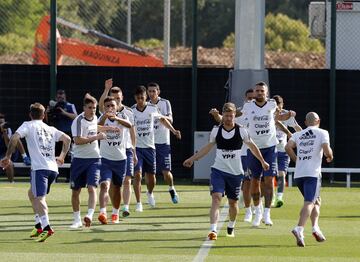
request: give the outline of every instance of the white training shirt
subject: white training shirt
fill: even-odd
[[[126,146],[127,144],[125,138],[125,134],[128,129],[122,125],[117,121],[112,121],[106,118],[104,126],[113,126],[118,127],[121,131],[105,131],[107,138],[100,141],[100,153],[101,157],[109,160],[118,161],[126,159]],[[127,116],[124,112],[117,112],[116,115],[118,117],[125,120],[129,120]],[[101,118],[100,116],[99,122]]]
[[[33,171],[40,170],[50,170],[58,173],[58,166],[56,162],[55,155],[55,142],[59,141],[60,138],[64,133],[56,129],[55,127],[49,126],[41,120],[31,120],[23,123],[16,131],[20,136],[21,138],[25,138],[31,159],[31,168]]]
[[[244,173],[241,161],[240,150],[226,150],[216,149],[216,154],[215,161],[212,167],[224,172],[229,173],[235,175],[240,175]],[[240,130],[240,134],[243,142],[250,142],[250,137],[246,129],[242,127],[238,127]],[[224,139],[231,139],[235,134],[235,128],[228,132],[223,129],[221,133]],[[210,136],[209,142],[216,142],[216,138],[218,131],[219,127],[215,126],[212,130]],[[227,156],[231,155],[231,157]]]
[[[275,123],[274,114],[277,108],[275,100],[270,99],[261,107],[256,104],[256,100],[253,100],[244,104],[242,111],[244,117],[248,119],[249,126],[247,131],[254,142],[260,149],[274,146],[278,144],[278,141],[276,137],[276,130]]]
[[[84,112],[79,115],[73,120],[71,128],[73,137],[89,137],[97,135],[97,117],[95,114],[92,120],[88,120],[84,117]],[[100,153],[97,139],[92,142],[80,145],[76,145],[74,142],[73,149],[73,153],[75,158],[100,158]]]
[[[239,125],[244,127],[246,129],[248,128],[248,124],[247,117],[241,116],[236,118],[235,119],[235,123]],[[247,156],[247,154],[248,146],[244,143],[243,143],[241,148],[240,155],[241,156]]]
[[[307,177],[318,177],[321,173],[321,166],[323,153],[322,144],[330,144],[329,135],[328,131],[317,127],[312,126],[301,131],[294,133],[290,139],[296,143],[297,151],[297,158],[295,170],[294,178]]]
[[[134,126],[134,115],[132,109],[128,107],[124,106],[123,105],[123,109],[118,112],[123,113],[127,116],[127,117],[132,126]],[[124,133],[124,139],[126,143],[126,148],[133,148],[132,142],[131,141],[130,130],[129,128],[125,128]]]
[[[279,144],[277,144],[277,151],[280,152],[285,152],[285,148],[287,141],[287,134],[278,128],[276,126],[276,136],[279,142]],[[282,121],[280,122],[286,127],[291,127],[293,128],[298,125],[294,117],[290,117],[288,120]],[[290,111],[283,109],[280,114],[286,114]]]
[[[155,117],[159,117],[160,114],[157,107],[149,103],[148,102],[142,111],[137,110],[136,103],[132,108],[134,115],[134,123],[136,131],[137,142],[136,147],[141,148],[151,148],[155,149],[154,125]]]
[[[170,130],[163,125],[160,121],[159,118],[156,118],[154,123],[155,135],[155,143],[158,144],[165,144],[170,145]],[[170,123],[171,122],[173,121],[172,114],[172,110],[170,102],[168,100],[158,97],[158,101],[153,105],[157,106],[159,110],[161,115],[170,117],[171,119]]]

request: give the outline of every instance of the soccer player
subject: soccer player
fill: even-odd
[[[179,198],[174,186],[173,176],[171,172],[171,159],[170,136],[170,131],[165,126],[161,124],[159,119],[156,119],[154,124],[155,134],[156,161],[157,173],[162,173],[164,177],[165,182],[169,185],[169,191],[171,199],[174,204],[178,203]],[[147,85],[147,90],[149,98],[151,99],[148,101],[152,104],[157,106],[159,110],[163,117],[167,119],[171,123],[173,123],[173,119],[171,106],[170,101],[160,97],[160,88],[158,84],[152,82]]]
[[[156,171],[156,160],[155,143],[154,126],[155,118],[158,118],[163,125],[167,128],[179,139],[182,137],[180,131],[174,129],[170,122],[162,116],[156,106],[146,102],[147,97],[146,88],[143,86],[138,86],[135,92],[135,97],[136,103],[132,108],[134,115],[134,120],[137,138],[136,151],[138,162],[134,169],[135,176],[134,183],[134,189],[137,203],[135,211],[139,212],[143,211],[141,200],[141,186],[142,172],[145,172],[145,179],[147,186],[147,192],[148,202],[151,207],[155,207],[155,199],[153,193],[153,189],[156,183],[156,179],[155,175]]]
[[[240,158],[240,151],[243,141],[249,148],[249,149],[259,161],[264,170],[269,170],[269,164],[263,158],[258,148],[253,142],[245,128],[241,127],[235,123],[236,106],[232,103],[227,103],[223,105],[222,114],[222,124],[213,128],[210,135],[210,142],[192,156],[184,161],[183,165],[186,167],[191,167],[194,161],[198,160],[204,156],[216,145],[216,155],[214,165],[212,166],[210,180],[210,188],[212,199],[212,203],[210,211],[210,232],[208,235],[209,240],[217,240],[217,223],[219,215],[219,209],[222,197],[226,194],[229,204],[229,222],[227,230],[228,236],[234,236],[234,228],[238,211],[238,202],[242,175],[244,174]]]
[[[308,218],[310,217],[312,225],[312,234],[318,242],[322,242],[326,240],[318,225],[321,201],[320,197],[321,177],[321,166],[323,154],[324,154],[328,163],[333,160],[333,152],[330,146],[329,138],[329,134],[326,130],[319,128],[320,124],[320,117],[314,112],[309,112],[306,116],[305,125],[306,123],[307,128],[292,135],[285,148],[292,161],[296,162],[294,178],[299,189],[304,198],[304,203],[300,213],[298,224],[292,231],[292,232],[296,239],[297,245],[301,247],[305,247],[304,236],[304,227]],[[297,150],[297,155],[294,151],[295,147]]]
[[[290,160],[289,156],[285,153],[285,146],[287,142],[287,137],[292,134],[286,133],[276,125],[276,135],[279,142],[276,147],[277,151],[277,159],[278,173],[276,178],[277,180],[277,193],[275,203],[275,207],[280,207],[284,204],[283,195],[284,190],[286,182],[285,178]],[[294,117],[291,117],[287,120],[281,122],[286,128],[291,127],[297,132],[303,129],[299,126]],[[284,109],[284,102],[282,96],[276,95],[272,97],[276,102],[279,110],[279,114],[287,114],[289,111]]]
[[[270,168],[267,170],[263,170],[261,164],[255,156],[249,150],[247,155],[248,165],[251,172],[251,193],[255,208],[255,217],[253,221],[253,226],[258,227],[264,215],[264,221],[265,225],[273,226],[273,223],[270,216],[270,211],[273,194],[273,177],[277,174],[276,151],[276,146],[278,143],[276,136],[275,120],[285,120],[295,115],[295,112],[290,111],[286,114],[280,115],[275,115],[278,111],[276,103],[273,99],[268,99],[268,87],[264,82],[260,82],[255,85],[254,91],[255,93],[255,100],[252,101],[245,104],[241,112],[244,117],[248,119],[248,131],[251,137],[260,150],[265,160],[270,164]],[[264,192],[262,192],[265,198],[265,206],[264,213],[263,215],[260,197],[260,192],[261,176],[264,176]]]
[[[84,112],[77,116],[74,120],[71,128],[74,141],[74,145],[73,149],[74,155],[71,165],[70,182],[70,186],[72,190],[72,204],[74,219],[73,223],[70,227],[70,229],[77,229],[82,227],[80,211],[80,197],[81,189],[86,186],[89,194],[88,201],[88,212],[84,219],[85,226],[90,228],[96,204],[96,191],[99,181],[101,160],[100,159],[98,140],[106,139],[106,134],[101,132],[98,133],[98,127],[97,118],[95,114],[97,103],[96,99],[90,95],[86,93],[83,103],[83,108]],[[111,127],[99,128],[99,131],[117,130]]]
[[[118,111],[123,113],[127,115],[132,126],[131,128],[125,130],[125,136],[124,140],[127,141],[126,150],[126,154],[127,158],[126,163],[126,175],[122,187],[123,201],[122,216],[126,217],[130,215],[129,204],[130,206],[131,192],[131,180],[134,175],[134,166],[137,162],[137,158],[135,149],[136,143],[136,137],[134,123],[134,117],[132,109],[122,104],[123,99],[123,95],[122,90],[118,87],[113,85],[113,80],[108,78],[105,82],[105,88],[103,93],[99,101],[99,111],[104,113],[104,99],[109,95],[115,98],[118,106]],[[114,187],[112,183],[110,186],[110,196],[113,207],[112,216],[112,223],[118,223],[119,219],[119,211],[121,200],[121,192],[120,187]]]
[[[21,138],[25,138],[31,159],[31,185],[28,194],[29,199],[32,204],[33,209],[35,213],[35,227],[31,233],[30,237],[38,237],[36,241],[42,242],[55,233],[50,225],[48,213],[48,207],[46,201],[46,196],[50,191],[51,184],[54,182],[58,173],[58,165],[63,165],[65,157],[69,149],[71,140],[69,136],[53,127],[46,125],[43,121],[45,114],[45,107],[39,103],[35,103],[30,106],[30,113],[31,121],[27,121],[22,124],[11,137],[5,157],[1,161],[1,165],[6,168],[11,162],[11,156]],[[59,141],[63,142],[62,150],[59,156],[55,158],[55,142]]]
[[[112,182],[114,188],[118,188],[119,192],[126,172],[126,149],[125,132],[126,128],[130,128],[131,124],[128,120],[128,118],[124,112],[117,112],[117,103],[113,97],[108,97],[104,99],[105,112],[99,119],[99,125],[104,126],[110,126],[117,127],[118,130],[106,132],[107,138],[108,139],[100,141],[100,154],[102,158],[101,160],[100,175],[100,193],[99,197],[100,209],[100,213],[97,219],[103,224],[108,224],[106,208],[109,198],[109,193],[110,182]],[[114,223],[118,223],[118,218],[113,221]]]

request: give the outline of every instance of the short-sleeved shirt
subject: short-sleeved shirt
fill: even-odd
[[[84,113],[82,113],[76,117],[73,122],[71,128],[73,137],[91,137],[97,135],[97,116],[95,115],[93,119],[89,120],[85,118]],[[79,145],[74,144],[73,148],[74,158],[100,158],[100,153],[97,139],[90,143]]]
[[[58,168],[55,157],[55,144],[64,133],[58,130],[54,127],[49,126],[41,120],[31,120],[23,123],[16,131],[20,136],[21,138],[25,138],[31,159],[31,168],[33,171],[40,170],[48,170],[58,172]]]
[[[235,123],[237,123],[237,124],[246,128],[248,128],[248,122],[246,117],[242,116],[235,118]],[[247,154],[248,146],[244,143],[243,142],[241,149],[241,156],[247,156]]]
[[[307,177],[318,177],[321,173],[321,166],[323,153],[322,144],[330,144],[329,139],[329,134],[326,130],[316,127],[312,126],[301,131],[294,133],[290,139],[292,141],[296,143],[297,151],[297,158],[295,170],[294,178]]]
[[[157,107],[149,103],[148,102],[143,110],[138,110],[135,104],[132,108],[134,115],[134,123],[136,131],[137,142],[136,147],[141,148],[151,148],[155,149],[155,145],[154,124],[155,118],[161,116]]]
[[[130,122],[133,127],[134,125],[134,115],[132,109],[128,107],[124,106],[123,107],[120,111],[118,112],[123,113],[127,116],[129,122]],[[126,148],[133,148],[132,141],[131,143],[130,129],[128,128],[127,127],[124,131],[124,139],[126,142]]]
[[[257,105],[255,100],[245,103],[241,112],[243,113],[244,117],[248,119],[249,126],[247,131],[254,142],[260,149],[274,146],[278,144],[278,141],[276,137],[275,116],[274,114],[277,108],[277,105],[274,99],[270,99],[262,106]]]
[[[285,148],[287,141],[287,134],[278,128],[276,126],[276,136],[279,142],[279,143],[277,146],[277,151],[280,152],[285,152]],[[298,125],[294,117],[290,117],[288,120],[282,121],[280,122],[286,127],[291,127],[293,128]],[[286,114],[290,111],[286,110],[282,110],[280,114]]]
[[[125,132],[127,132],[127,128],[120,124],[116,121],[111,121],[110,119],[106,119],[104,125],[105,126],[113,126],[118,127],[120,131],[105,131],[107,138],[100,141],[100,156],[109,160],[118,161],[126,159],[126,147]],[[116,114],[120,119],[128,120],[127,115],[123,112],[117,112]]]
[[[155,135],[155,143],[158,144],[166,144],[170,145],[170,131],[160,122],[159,118],[156,118],[154,123]],[[164,99],[159,97],[157,103],[153,104],[157,106],[159,110],[161,115],[166,116],[171,118],[171,123],[172,121],[172,109],[169,100]]]
[[[216,154],[215,161],[212,167],[224,172],[229,173],[235,175],[240,175],[244,173],[241,162],[240,147],[236,150],[216,149]],[[232,130],[228,131],[224,129],[221,130],[221,136],[225,139],[232,139],[236,133],[237,133],[242,137],[240,137],[242,141],[249,142],[250,138],[248,133],[245,128],[236,125]],[[219,130],[219,126],[215,126],[212,130],[210,136],[209,142],[211,143],[216,142],[216,138]],[[239,129],[239,133],[234,129]]]

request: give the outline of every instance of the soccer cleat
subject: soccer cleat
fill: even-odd
[[[326,239],[322,232],[321,233],[320,229],[318,230],[313,230],[312,234],[315,238],[317,242],[324,242]]]
[[[73,223],[69,228],[73,230],[77,229],[81,229],[82,227],[82,222],[80,221],[74,221]]]
[[[23,161],[26,166],[30,166],[31,164],[31,160],[29,156],[27,156],[23,158]]]
[[[128,217],[130,214],[130,212],[128,208],[123,207],[122,210],[122,217]]]
[[[151,194],[147,192],[148,203],[153,209],[155,206],[155,199],[153,193],[151,193]]]
[[[169,190],[169,191],[171,198],[172,202],[175,204],[177,204],[179,200],[179,198],[175,190]]]
[[[84,219],[85,227],[90,227],[92,222],[92,220],[89,216],[85,216]]]
[[[252,221],[252,215],[253,215],[251,210],[250,208],[249,212],[247,208],[245,214],[244,218],[244,222],[246,222],[251,223]]]
[[[37,237],[44,231],[40,228],[37,228],[35,226],[31,232],[30,237],[32,238]]]
[[[225,236],[230,237],[235,237],[235,235],[234,230],[235,232],[234,228],[227,227],[227,235]]]
[[[111,219],[112,223],[114,224],[118,224],[119,222],[119,215],[115,214],[112,214]]]
[[[263,217],[261,210],[262,209],[259,209],[255,211],[255,217],[252,224],[255,227],[259,227],[262,219]]]
[[[142,203],[140,203],[140,202],[136,204],[135,212],[143,212],[143,208]]]
[[[296,238],[297,246],[301,247],[305,247],[304,236],[299,232],[298,231],[295,227],[291,232],[292,232],[292,233],[295,237]]]
[[[208,235],[208,240],[217,240],[217,232],[215,231],[211,231]]]
[[[47,230],[45,230],[39,235],[38,239],[35,240],[38,242],[43,242],[52,235],[54,234],[54,231],[51,229]]]
[[[283,207],[284,201],[281,199],[277,199],[275,203],[275,207],[278,208],[280,208],[282,205]]]
[[[267,226],[272,226],[273,224],[273,223],[270,217],[270,213],[266,213],[268,214],[264,214],[264,224]]]
[[[104,213],[100,213],[98,217],[99,222],[102,224],[108,224],[107,217],[108,216]],[[84,220],[85,222],[85,218],[86,218],[85,216]],[[91,225],[91,220],[90,223]]]

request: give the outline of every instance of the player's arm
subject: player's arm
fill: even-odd
[[[101,112],[105,112],[104,103],[105,98],[107,97],[111,88],[112,88],[113,82],[112,78],[105,80],[105,87],[103,92],[99,100],[99,111]]]
[[[64,162],[64,160],[70,148],[71,140],[71,138],[67,135],[64,133],[60,136],[59,141],[60,141],[64,142],[62,144],[62,149],[60,154],[57,158],[56,156],[56,160],[58,164],[58,165],[62,165]]]
[[[9,142],[10,140],[8,132],[9,132],[7,128],[4,128],[2,125],[0,129],[1,133],[1,134],[3,137],[4,142],[6,147],[8,147]]]
[[[190,168],[193,164],[193,162],[198,160],[207,155],[216,143],[217,142],[210,142],[202,148],[192,156],[184,161],[183,164],[184,167],[188,167]]]
[[[74,120],[77,116],[77,114],[75,113],[71,113],[64,110],[63,108],[59,107],[59,108],[61,112],[61,114],[62,114],[67,117],[71,119],[72,120]]]
[[[106,139],[106,134],[102,132],[101,132],[96,135],[87,137],[78,136],[74,136],[73,138],[76,145],[81,145],[89,143],[92,143],[93,141]]]
[[[209,114],[213,117],[216,122],[221,123],[222,121],[222,116],[216,108],[212,108],[209,112]]]
[[[130,133],[130,137],[132,145],[133,156],[134,160],[134,165],[136,165],[138,161],[136,151],[136,139],[135,126],[133,126],[129,129]]]
[[[181,133],[178,129],[177,131],[168,120],[162,116],[159,119],[162,124],[168,129],[179,139],[181,139]]]
[[[329,144],[330,143],[323,143],[322,146],[323,151],[326,158],[326,160],[328,163],[332,162],[333,158],[333,152]]]
[[[289,156],[293,162],[296,162],[297,158],[297,156],[294,149],[296,148],[296,143],[292,140],[290,139],[287,143],[285,147],[285,150],[286,152]]]
[[[264,159],[259,149],[254,142],[250,139],[248,141],[244,141],[244,142],[249,148],[252,153],[260,162],[262,166],[262,168],[266,171],[267,169],[268,171],[270,166],[269,165]]]
[[[12,135],[9,141],[6,153],[5,152],[5,156],[2,160],[1,158],[1,165],[3,169],[5,169],[10,165],[11,161],[11,157],[12,155],[15,151],[17,145],[21,138],[20,134],[16,132],[16,133]]]
[[[291,110],[288,111],[288,112],[284,114],[279,114],[281,113],[277,110],[275,113],[275,120],[280,121],[285,121],[292,117],[295,117],[296,116],[296,112]]]
[[[129,121],[125,119],[123,119],[117,116],[115,116],[114,119],[116,121],[123,126],[127,128],[131,128],[132,126],[130,122],[131,121]]]
[[[289,139],[292,135],[292,134],[284,124],[279,121],[275,121],[275,124],[277,128],[284,132],[287,136]]]

